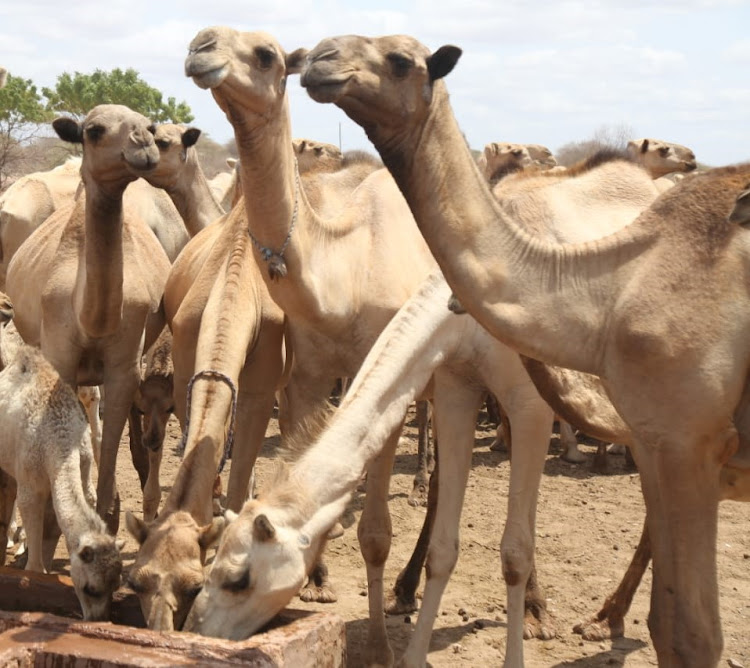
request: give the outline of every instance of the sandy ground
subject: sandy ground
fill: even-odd
[[[627,469],[623,457],[610,457],[609,475],[594,475],[589,462],[577,466],[560,461],[557,439],[553,436],[541,486],[537,526],[537,565],[549,608],[556,620],[557,637],[549,641],[529,640],[524,645],[526,665],[532,668],[555,666],[597,667],[657,665],[646,623],[651,577],[648,571],[626,620],[625,637],[614,641],[588,642],[572,632],[573,624],[597,611],[624,571],[639,539],[644,513],[638,475]],[[495,431],[479,427],[461,524],[461,550],[458,564],[445,593],[432,638],[428,660],[431,666],[499,666],[503,661],[506,631],[505,589],[500,566],[499,544],[505,515],[509,468],[507,455],[488,450]],[[718,561],[724,643],[723,665],[750,666],[750,506],[728,502],[721,505],[718,547]],[[361,654],[367,631],[366,575],[356,536],[356,526],[362,507],[362,494],[355,496],[343,521],[347,528],[343,536],[328,543],[327,559],[338,602],[326,605],[294,601],[291,606],[337,612],[346,621],[349,667],[361,666]],[[416,464],[416,431],[412,413],[399,449],[391,485],[391,509],[394,537],[385,577],[389,587],[409,557],[426,512],[407,503]],[[118,463],[122,508],[140,513],[142,499],[124,438]],[[179,433],[176,420],[170,420],[161,483],[165,494],[181,461],[175,454]],[[387,618],[390,641],[398,658],[408,642],[417,614]],[[260,486],[270,470],[279,436],[273,419],[257,468]],[[121,520],[120,536],[126,539],[125,569],[132,563],[136,547]],[[55,567],[65,568],[63,552]],[[593,458],[593,444],[582,448]]]

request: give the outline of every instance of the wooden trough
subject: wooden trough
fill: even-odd
[[[161,633],[146,629],[136,595],[124,588],[115,593],[112,608],[113,623],[80,621],[80,609],[70,577],[32,573],[2,566],[0,570],[0,666],[16,667],[37,666],[104,668],[187,666],[252,666],[258,668],[284,667],[291,668],[338,668],[346,665],[345,627],[342,620],[334,614],[288,609],[279,614],[263,632],[243,641],[229,641],[180,632]]]

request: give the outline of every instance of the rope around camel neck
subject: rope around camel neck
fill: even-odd
[[[207,370],[202,370],[193,375],[189,381],[187,386],[185,427],[183,431],[182,438],[178,449],[178,453],[181,458],[184,454],[190,425],[192,390],[194,381],[200,378],[220,380],[229,386],[232,397],[232,403],[229,427],[222,457],[218,469],[218,473],[221,473],[232,449],[236,416],[237,402],[237,393],[235,385],[229,376],[221,372],[209,369]]]

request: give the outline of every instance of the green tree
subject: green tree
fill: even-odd
[[[123,104],[157,122],[189,123],[193,118],[190,108],[184,101],[179,103],[171,96],[164,101],[162,93],[142,80],[135,69],[122,70],[117,68],[108,72],[97,69],[91,74],[76,72],[72,75],[66,72],[58,76],[55,89],[43,88],[42,92],[47,99],[47,109],[56,113],[63,113],[82,118],[97,104]]]
[[[3,190],[11,173],[18,170],[23,154],[23,147],[40,133],[42,125],[50,121],[52,114],[46,110],[40,95],[32,81],[9,75],[5,87],[0,90],[0,191]]]

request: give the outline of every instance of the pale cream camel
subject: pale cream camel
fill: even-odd
[[[332,144],[306,139],[294,139],[292,143],[297,159],[298,168],[301,174],[315,170],[330,171],[336,171],[342,167],[344,157],[339,148]]]
[[[481,156],[477,159],[480,170],[488,182],[493,185],[509,174],[523,169],[533,164],[529,151],[524,145],[505,142],[493,142],[485,145]]]
[[[393,315],[435,265],[394,182],[386,170],[362,166],[356,168],[370,172],[364,180],[353,169],[319,174],[319,181],[299,179],[292,142],[285,78],[300,68],[304,53],[285,54],[274,38],[262,33],[243,33],[221,27],[202,30],[192,42],[185,70],[201,87],[208,88],[233,125],[240,154],[240,172],[254,254],[272,297],[284,310],[295,361],[286,391],[288,409],[280,415],[284,435],[315,412],[326,400],[337,378],[354,376],[371,345]],[[304,593],[325,600],[332,598],[331,590],[324,586]]]
[[[143,375],[134,399],[129,419],[129,431],[131,454],[138,472],[143,493],[143,517],[145,521],[151,521],[156,517],[161,499],[161,489],[159,476],[163,452],[163,444],[169,419],[174,412],[173,381],[174,372],[172,360],[172,333],[166,326],[145,356]]]
[[[74,391],[65,383],[39,350],[28,345],[9,342],[6,337],[6,324],[13,315],[13,307],[6,296],[0,292],[0,353],[4,367],[0,374],[0,423],[4,436],[0,443],[0,468],[8,477],[0,495],[0,521],[5,527],[9,523],[16,498],[27,537],[28,558],[26,569],[45,573],[43,553],[43,532],[46,504],[51,499],[55,515],[64,535],[71,562],[71,577],[85,620],[109,620],[112,593],[119,587],[122,564],[120,547],[95,511],[95,497],[92,479],[93,453],[88,424]],[[0,540],[0,565],[5,563],[5,546]]]
[[[672,187],[683,177],[697,168],[697,163],[693,151],[683,145],[652,138],[642,138],[628,141],[627,152],[650,173],[661,193]]]
[[[191,240],[173,266],[166,284],[164,298],[166,315],[173,332],[174,408],[183,428],[185,454],[171,490],[156,521],[149,525],[128,513],[127,527],[141,545],[127,580],[139,596],[145,619],[152,630],[180,629],[202,581],[206,546],[218,537],[224,521],[212,518],[212,493],[217,470],[225,457],[231,433],[234,441],[226,506],[237,511],[247,498],[250,475],[272,413],[276,392],[282,382],[283,356],[283,313],[270,297],[252,252],[244,206],[237,206],[222,219],[209,226]],[[188,388],[192,385],[188,404]]]
[[[681,181],[622,231],[596,242],[561,247],[530,238],[494,201],[471,157],[451,110],[442,78],[452,70],[461,53],[457,47],[444,46],[433,53],[410,37],[361,38],[352,36],[325,40],[309,55],[303,82],[318,101],[334,102],[363,126],[402,189],[437,260],[461,303],[492,333],[528,356],[600,376],[613,404],[633,431],[632,451],[640,472],[653,551],[653,580],[649,626],[659,661],[664,666],[716,666],[722,650],[716,567],[717,512],[722,465],[732,459],[740,442],[731,417],[743,391],[750,355],[746,334],[750,329],[750,296],[744,283],[735,279],[746,272],[750,241],[742,228],[728,223],[727,215],[750,176],[750,165],[727,167]]]
[[[152,344],[165,324],[161,300],[170,262],[148,226],[123,203],[125,188],[141,174],[153,169],[160,157],[152,136],[153,125],[144,117],[121,105],[101,105],[94,108],[81,123],[61,117],[52,124],[63,140],[84,144],[81,171],[84,193],[73,203],[58,210],[32,233],[15,255],[8,270],[7,290],[18,312],[15,325],[26,342],[39,347],[69,385],[103,385],[105,394],[102,443],[97,490],[97,509],[114,531],[119,523],[115,484],[115,469],[119,440],[140,379],[141,353]]]
[[[238,180],[238,169],[237,165],[238,161],[236,158],[226,158],[227,165],[231,170],[227,172],[221,172],[208,181],[210,187],[215,197],[220,203],[224,211],[227,212],[231,209],[236,200],[236,187]]]
[[[253,633],[289,602],[311,569],[329,529],[344,508],[364,469],[368,470],[368,489],[358,534],[367,566],[370,603],[370,622],[365,665],[391,665],[394,659],[388,645],[382,606],[384,562],[390,546],[390,520],[388,514],[378,515],[370,497],[374,491],[385,496],[394,454],[393,433],[399,433],[407,407],[431,381],[435,387],[435,418],[440,440],[438,509],[429,559],[432,564],[436,553],[456,554],[458,539],[458,518],[471,462],[476,416],[486,386],[505,405],[513,425],[514,443],[507,522],[503,538],[504,566],[510,578],[518,578],[508,589],[508,652],[520,654],[524,630],[524,578],[515,570],[533,550],[536,489],[543,469],[553,411],[540,399],[514,352],[488,334],[473,318],[453,316],[444,306],[451,291],[439,271],[428,277],[390,322],[372,348],[330,424],[308,449],[304,442],[289,475],[243,507],[238,519],[226,529],[204,587],[191,612],[185,628],[206,634],[238,639]],[[425,589],[419,619],[407,653],[423,665],[445,582],[430,577]],[[385,486],[372,485],[374,475],[383,475]],[[366,544],[377,546],[376,559]]]
[[[38,226],[57,209],[72,201],[80,182],[80,157],[74,157],[52,170],[28,174],[15,181],[0,197],[0,290],[4,289],[7,268],[13,256],[19,247]]]
[[[524,144],[534,164],[543,169],[551,169],[557,166],[557,161],[554,157],[551,150],[547,147],[539,144]]]

